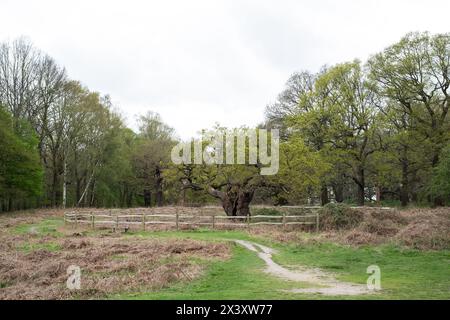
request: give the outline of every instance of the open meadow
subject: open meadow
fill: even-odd
[[[144,231],[138,226],[113,228],[102,226],[92,229],[90,224],[64,223],[64,213],[60,210],[40,210],[0,215],[0,299],[277,299],[450,299],[450,209],[413,209],[398,211],[384,211],[366,208],[362,222],[350,229],[336,231],[326,227],[318,233],[312,228],[297,226],[218,227],[214,228],[185,225],[176,230],[174,225],[148,225]],[[366,287],[369,265],[378,265],[381,272],[381,290],[369,291]],[[68,277],[67,269],[71,264],[81,268],[81,289],[69,290],[66,285]],[[149,214],[173,212],[174,208],[146,209]],[[201,212],[200,208],[176,208],[180,212]],[[271,249],[270,259],[264,259],[264,249]],[[251,250],[260,246],[263,250]]]

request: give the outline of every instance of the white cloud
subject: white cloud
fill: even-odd
[[[185,138],[205,127],[211,127],[216,122],[229,126],[254,125],[263,120],[264,105],[274,100],[290,73],[302,69],[317,70],[322,64],[331,64],[357,58],[363,59],[396,41],[408,31],[448,32],[448,15],[450,4],[445,0],[419,1],[357,0],[337,1],[165,1],[42,1],[7,0],[0,3],[0,42],[22,35],[29,36],[38,47],[47,52],[68,69],[71,78],[80,80],[90,88],[110,95],[128,117],[130,124],[134,122],[134,115],[150,109],[159,112],[168,124],[174,126],[180,135]]]

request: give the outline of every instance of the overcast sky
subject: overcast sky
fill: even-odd
[[[243,125],[252,126],[263,120],[265,106],[276,98],[290,74],[299,70],[317,71],[322,65],[347,61],[356,58],[364,60],[370,55],[397,41],[408,31],[450,32],[450,0],[399,0],[279,1],[232,1],[228,0],[184,1],[100,1],[0,0],[0,41],[10,40],[22,35],[29,37],[35,45],[55,58],[59,64],[65,66],[71,78],[78,80],[91,89],[111,96],[114,103],[126,117],[129,125],[135,127],[135,116],[150,110],[160,113],[164,121],[176,129],[180,137],[187,138],[203,128],[213,126],[215,122],[232,127]]]

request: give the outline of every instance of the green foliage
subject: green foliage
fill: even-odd
[[[371,158],[373,154],[379,147],[377,143],[378,127],[376,120],[375,95],[369,84],[359,61],[339,64],[329,68],[325,68],[318,74],[314,78],[313,84],[308,91],[302,93],[303,98],[300,99],[299,109],[297,113],[288,117],[287,122],[299,135],[307,146],[316,151],[320,157],[322,163],[328,163],[328,170],[323,170],[315,184],[320,186],[322,190],[331,184],[342,185],[344,176],[351,178],[358,185],[359,195],[358,202],[362,205],[364,201],[363,194],[371,165]]]
[[[131,154],[131,163],[134,175],[134,181],[138,196],[139,203],[144,206],[152,206],[154,197],[154,203],[158,206],[163,205],[165,200],[173,201],[173,194],[167,191],[173,188],[173,180],[171,168],[170,151],[175,144],[174,135],[174,130],[163,122],[158,113],[148,112],[146,115],[139,118],[139,132],[136,137],[135,144]]]
[[[136,192],[137,186],[135,175],[132,165],[132,157],[136,147],[136,135],[130,129],[119,127],[113,130],[111,138],[109,140],[110,145],[107,151],[104,163],[100,168],[96,176],[97,180],[96,188],[95,192],[98,199],[97,204],[102,207],[129,207],[134,204],[133,193]]]
[[[274,183],[281,185],[284,192],[280,193],[292,202],[303,202],[319,188],[322,178],[330,169],[330,164],[317,152],[306,146],[301,137],[296,136],[292,136],[285,142],[280,145],[280,166],[279,173],[271,178]]]
[[[14,121],[8,113],[0,105],[0,190],[1,198],[6,200],[10,197],[31,197],[39,195],[42,189],[42,170],[37,149],[38,142],[33,130],[30,128],[29,124],[22,120],[18,120]]]
[[[442,198],[448,204],[450,204],[450,144],[443,149],[441,154],[439,163],[433,172],[431,182],[428,188],[429,195],[433,198]]]
[[[421,187],[430,184],[430,179],[432,172],[436,166],[442,149],[448,142],[450,138],[450,124],[448,114],[448,102],[450,79],[448,73],[450,65],[450,33],[433,35],[425,33],[409,33],[397,43],[387,48],[382,52],[375,55],[368,61],[369,76],[373,87],[380,99],[379,107],[384,117],[384,129],[386,133],[384,138],[385,150],[392,168],[393,175],[400,176],[398,181],[384,181],[383,183],[393,189],[398,186],[402,203],[406,205],[410,197],[423,198],[428,195],[430,190]],[[389,176],[389,172],[385,172],[384,177]]]
[[[0,46],[1,63],[0,74],[0,102],[9,113],[2,110],[0,116],[0,178],[1,210],[10,210],[38,205],[123,207],[172,203],[203,203],[228,198],[230,205],[242,200],[241,207],[252,199],[279,204],[314,202],[320,197],[324,204],[334,195],[335,201],[361,204],[378,194],[381,201],[400,201],[402,205],[419,201],[441,204],[449,200],[448,171],[448,148],[442,151],[450,140],[449,102],[450,34],[410,33],[394,44],[370,58],[366,65],[357,60],[322,68],[318,73],[296,72],[290,77],[275,103],[268,106],[266,111],[267,123],[261,127],[281,129],[280,162],[278,175],[265,177],[260,174],[261,165],[173,165],[169,159],[172,146],[176,143],[173,129],[166,125],[158,114],[150,112],[139,118],[139,132],[127,129],[121,116],[115,112],[110,98],[89,90],[76,81],[68,79],[63,68],[24,39]],[[247,128],[228,129],[216,126],[212,131],[235,133],[244,132]],[[211,142],[203,141],[202,151],[215,155]],[[23,79],[45,79],[45,81],[22,81],[25,86],[16,86],[11,82]],[[22,204],[31,198],[34,203]]]
[[[298,135],[310,149],[319,152],[322,161],[331,166],[320,178],[320,193],[322,198],[332,186],[335,197],[340,192],[339,201],[350,201],[363,205],[369,192],[371,199],[377,189],[382,197],[398,198],[404,206],[411,200],[417,201],[425,195],[423,186],[428,184],[442,148],[450,139],[450,123],[448,115],[448,101],[450,82],[448,75],[450,64],[450,34],[410,33],[398,42],[372,57],[364,68],[358,60],[323,68],[316,74],[304,72],[294,74],[288,82],[285,90],[280,95],[277,102],[267,108],[267,120],[269,125],[273,123],[279,126],[280,119],[284,120],[282,128],[288,137]],[[317,189],[308,198],[314,198],[319,193]],[[297,105],[296,109],[292,105],[293,100]]]

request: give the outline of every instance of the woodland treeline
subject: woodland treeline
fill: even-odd
[[[79,82],[70,79],[65,70],[50,57],[37,49],[26,39],[21,38],[11,43],[5,43],[0,46],[0,162],[0,189],[1,209],[5,211],[37,207],[82,206],[129,206],[159,204],[163,203],[162,173],[158,164],[168,157],[173,140],[173,130],[160,121],[159,116],[150,112],[139,119],[140,129],[138,134],[126,127],[120,114],[113,108],[109,96],[90,91]],[[150,199],[153,192],[155,199]]]
[[[266,112],[269,126],[278,127],[282,130],[287,141],[296,135],[311,149],[319,153],[323,161],[331,166],[321,181],[320,195],[322,204],[329,202],[330,189],[337,202],[353,199],[358,204],[362,205],[369,199],[399,201],[404,206],[411,202],[422,202],[434,205],[442,205],[450,200],[449,150],[450,124],[448,112],[450,105],[449,89],[450,83],[450,34],[410,33],[397,43],[374,55],[365,63],[354,61],[333,66],[324,66],[318,73],[302,72],[296,73],[288,80],[286,89],[279,96],[277,102],[267,107]]]
[[[450,34],[410,33],[397,43],[374,55],[367,62],[355,61],[324,67],[316,73],[307,71],[296,72],[287,81],[285,90],[266,109],[266,120],[259,128],[278,128],[281,134],[280,168],[276,176],[260,176],[260,165],[174,165],[170,160],[171,149],[178,142],[173,129],[164,123],[158,114],[150,112],[139,118],[139,128],[136,132],[126,126],[123,117],[112,105],[110,97],[90,90],[77,81],[70,79],[64,68],[23,38],[0,45],[0,211],[7,211],[39,207],[64,207],[83,206],[106,207],[158,206],[170,204],[199,204],[218,200],[228,215],[246,214],[251,201],[275,204],[327,203],[331,201],[362,204],[373,203],[446,205],[450,200],[450,122],[449,118],[450,54]],[[240,132],[246,128],[229,129],[217,127],[211,130]]]

